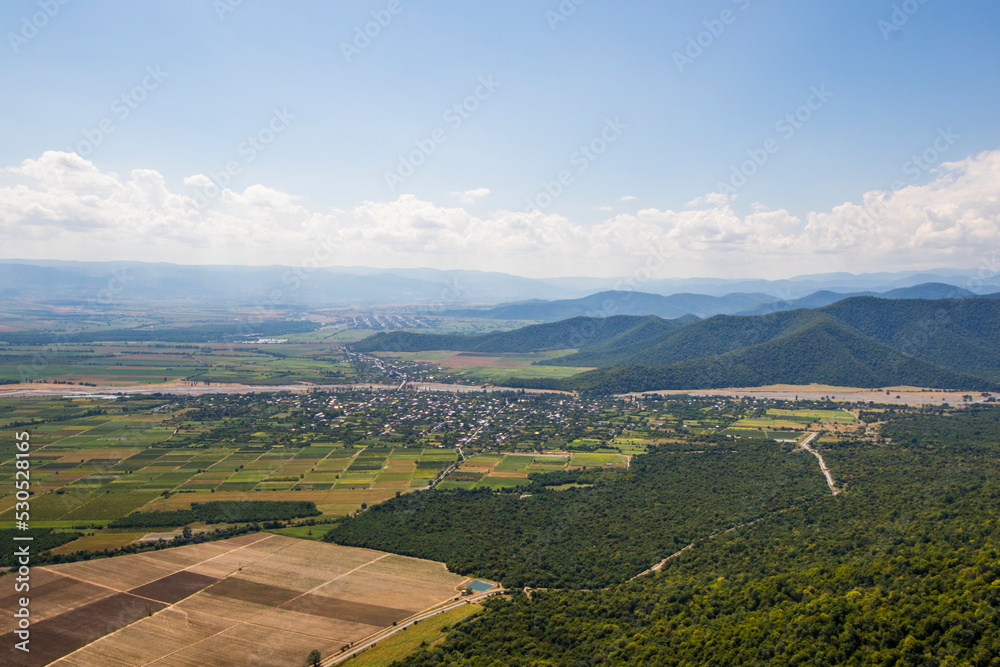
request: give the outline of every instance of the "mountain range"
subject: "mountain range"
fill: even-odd
[[[800,309],[750,316],[719,315],[699,321],[620,315],[602,318],[579,317],[555,323],[535,325],[507,332],[478,335],[431,336],[407,333],[378,334],[354,345],[358,351],[417,351],[434,349],[494,353],[576,349],[576,353],[539,363],[596,368],[564,380],[514,379],[503,383],[510,386],[614,392],[816,383],[843,386],[874,387],[910,385],[974,391],[1000,390],[1000,299],[982,298],[928,300],[852,297],[818,309]]]
[[[380,268],[349,266],[315,268],[279,266],[205,266],[134,262],[73,262],[49,260],[4,259],[0,261],[0,299],[72,302],[97,306],[112,301],[190,299],[220,303],[366,307],[395,305],[424,307],[437,314],[443,311],[498,304],[531,305],[535,299],[553,302],[589,298],[591,302],[579,305],[557,304],[558,313],[521,319],[548,321],[589,314],[607,297],[593,298],[596,293],[616,292],[633,296],[617,298],[623,310],[613,314],[657,314],[670,318],[693,312],[702,316],[740,312],[780,302],[791,302],[824,290],[837,295],[886,292],[934,282],[979,294],[1000,291],[1000,286],[983,285],[976,269],[939,269],[923,272],[872,273],[856,275],[844,273],[812,275],[780,280],[736,280],[703,278],[634,280],[579,277],[536,279],[494,272],[424,268]],[[677,297],[670,309],[649,310],[642,294]],[[536,303],[531,309],[545,311],[545,305]]]
[[[721,314],[757,315],[802,308],[818,308],[854,296],[876,296],[888,299],[930,299],[963,298],[977,296],[972,292],[957,286],[941,283],[926,283],[919,285],[895,289],[882,293],[868,291],[845,294],[824,290],[790,301],[777,301],[772,295],[764,293],[733,293],[721,296],[685,293],[665,295],[626,291],[611,291],[601,292],[581,298],[550,301],[534,300],[526,302],[506,304],[486,309],[460,309],[443,311],[437,314],[451,317],[552,322],[579,316],[604,317],[615,315],[654,315],[671,320],[688,314],[703,318]]]

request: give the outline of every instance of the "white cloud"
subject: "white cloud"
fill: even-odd
[[[450,193],[450,196],[458,199],[461,203],[468,204],[472,204],[478,199],[488,195],[492,192],[487,188],[481,187],[475,189],[464,191],[454,191]]]
[[[0,253],[6,257],[98,260],[133,259],[187,263],[294,264],[314,255],[315,247],[332,248],[329,264],[365,264],[375,266],[470,268],[536,276],[629,274],[646,264],[651,254],[664,258],[660,276],[698,275],[775,277],[827,270],[893,270],[948,265],[975,266],[1000,244],[1000,151],[991,151],[941,166],[935,181],[890,193],[868,192],[857,203],[847,202],[825,212],[812,212],[802,218],[757,204],[745,215],[735,213],[730,196],[705,195],[676,211],[650,208],[610,217],[595,225],[577,224],[557,214],[499,210],[478,217],[461,207],[444,207],[407,194],[388,202],[365,201],[351,209],[320,211],[311,209],[297,196],[257,184],[240,191],[224,189],[206,205],[195,195],[212,182],[204,175],[186,177],[180,192],[171,191],[158,171],[135,169],[126,177],[100,171],[94,164],[73,154],[51,152],[0,172]]]
[[[627,202],[636,200],[638,198],[635,196],[628,195],[620,197],[619,201],[623,202]]]

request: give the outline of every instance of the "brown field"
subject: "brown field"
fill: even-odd
[[[298,667],[308,652],[316,648],[325,655],[456,596],[468,579],[448,572],[441,563],[263,533],[141,554],[33,569],[31,654],[13,650],[13,618],[8,611],[1,616],[4,646],[0,648],[0,665],[42,665],[51,662],[62,667],[128,667],[156,662],[157,667],[261,665]],[[0,610],[14,607],[7,598],[0,598]]]
[[[401,473],[412,472],[416,466],[416,459],[393,459],[391,458],[386,461],[384,468],[384,472],[397,473]]]
[[[163,608],[164,604],[123,593],[115,594],[36,623],[31,626],[31,650],[28,654],[14,648],[15,636],[11,633],[0,638],[0,663],[10,666],[29,667],[45,665],[65,654],[76,650],[139,619]]]
[[[410,480],[390,481],[381,481],[377,479],[372,484],[373,489],[408,489],[410,484]]]
[[[124,459],[134,455],[144,450],[141,448],[113,448],[92,449],[88,448],[66,454],[58,459],[59,462],[76,462],[84,460],[88,461],[96,459],[106,460],[113,459]],[[70,435],[80,435],[81,431],[71,432]]]
[[[31,584],[31,620],[35,623],[107,597],[116,592],[110,589],[92,584],[67,578],[45,570],[32,571]],[[12,612],[17,606],[15,601],[24,594],[13,592],[13,586],[8,586],[9,594],[0,598],[0,635],[11,632],[18,626]]]
[[[488,460],[477,460],[477,458],[471,458],[460,464],[459,469],[464,472],[477,473],[488,473],[494,469],[499,462],[500,461]]]
[[[140,587],[130,590],[131,594],[165,603],[173,604],[199,591],[216,582],[216,578],[187,571],[181,571]]]

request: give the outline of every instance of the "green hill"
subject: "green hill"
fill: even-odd
[[[900,353],[888,346],[861,335],[828,315],[812,313],[812,321],[798,324],[794,328],[759,344],[746,346],[729,353],[690,359],[665,366],[633,364],[611,366],[584,373],[562,381],[561,388],[574,390],[616,393],[660,389],[698,389],[777,384],[801,384],[818,383],[839,386],[876,387],[899,385],[910,385],[982,391],[997,387],[994,382],[965,373],[956,372]]]
[[[691,320],[666,320],[653,316],[616,316],[605,318],[578,317],[558,322],[534,325],[511,331],[471,335],[421,334],[405,332],[380,333],[356,343],[352,348],[360,352],[394,351],[399,352],[413,352],[435,350],[450,350],[466,352],[499,353],[516,353],[583,348],[616,338],[638,328],[645,330],[648,337],[653,337],[681,327]]]
[[[880,387],[900,384],[983,392],[1000,386],[1000,299],[891,300],[873,297],[853,297],[816,310],[802,309],[755,316],[721,315],[693,322],[646,317],[579,318],[506,332],[471,336],[432,336],[413,334],[383,334],[358,343],[359,351],[443,349],[484,352],[524,352],[559,349],[578,349],[576,353],[538,363],[598,369],[566,379],[516,379],[506,382],[509,386],[604,392],[614,392],[816,383],[843,386]]]

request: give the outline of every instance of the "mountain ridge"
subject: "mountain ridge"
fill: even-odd
[[[1000,385],[1000,299],[895,300],[872,297],[853,297],[819,309],[801,309],[756,316],[719,315],[694,322],[648,317],[581,318],[476,336],[430,336],[419,334],[380,334],[354,344],[358,351],[451,349],[482,352],[533,351],[576,348],[575,352],[537,364],[597,368],[563,380],[518,379],[504,383],[512,386],[597,391],[645,391],[656,388],[672,389],[814,383],[869,387],[905,384],[967,390],[990,390]]]

